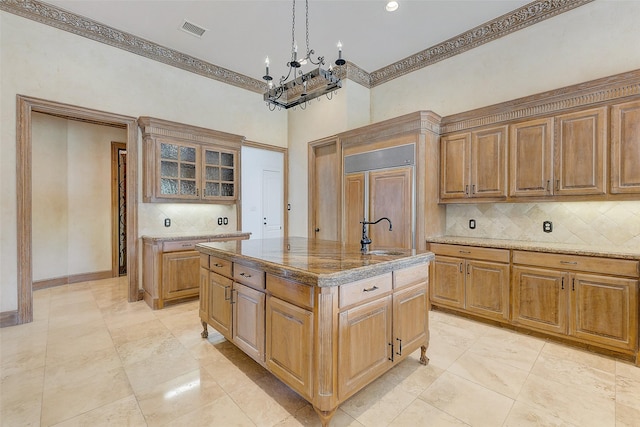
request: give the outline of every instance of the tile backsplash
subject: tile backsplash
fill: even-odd
[[[177,234],[223,233],[237,230],[236,209],[234,205],[199,204],[177,203],[138,203],[138,209],[139,235],[158,236]],[[228,224],[219,226],[217,221],[218,217],[228,217]],[[165,227],[163,221],[168,217],[171,221],[171,227]]]
[[[632,248],[640,248],[640,201],[614,201],[610,202],[565,202],[519,203],[453,204],[446,205],[446,235],[451,236],[519,240],[527,241],[593,245],[600,246],[616,246]],[[543,232],[543,221],[552,221],[553,231],[549,233]],[[469,219],[475,219],[476,229],[469,229]]]

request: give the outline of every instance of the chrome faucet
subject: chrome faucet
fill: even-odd
[[[366,253],[368,249],[367,246],[372,243],[371,239],[367,235],[366,230],[366,226],[370,224],[373,225],[378,223],[383,220],[387,220],[389,223],[389,231],[392,231],[392,224],[390,219],[386,217],[383,217],[373,222],[366,221],[366,218],[363,218],[363,221],[359,222],[363,225],[362,228],[361,248],[361,252]]]

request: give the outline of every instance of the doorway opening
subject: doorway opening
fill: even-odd
[[[112,258],[112,269],[114,277],[127,275],[127,235],[126,212],[127,208],[126,197],[126,169],[127,155],[126,144],[116,142],[112,142],[111,160],[112,180],[112,249],[113,253]]]
[[[16,182],[17,204],[17,308],[15,317],[7,323],[20,324],[33,321],[33,288],[32,223],[32,113],[42,113],[69,119],[126,129],[126,145],[128,165],[127,173],[134,177],[137,176],[138,152],[137,142],[138,128],[136,118],[19,95],[17,101],[16,163],[17,167]],[[127,278],[129,287],[128,300],[132,302],[140,299],[138,274],[137,211],[136,205],[138,189],[137,179],[130,179],[125,182],[126,191],[125,196],[127,209],[126,214],[126,240]]]

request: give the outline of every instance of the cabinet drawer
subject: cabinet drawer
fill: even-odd
[[[207,242],[206,238],[199,240],[177,241],[163,242],[163,252],[169,252],[191,250],[195,250],[195,246],[200,243]]]
[[[302,284],[276,276],[267,273],[266,278],[266,289],[271,295],[300,307],[311,309],[313,308],[313,287]]]
[[[374,299],[387,293],[392,290],[392,273],[390,272],[386,274],[362,280],[348,284],[339,286],[339,307],[342,308],[355,304]]]
[[[638,261],[596,257],[574,255],[554,254],[523,251],[513,251],[513,263],[574,271],[590,272],[620,276],[638,277],[639,270],[639,265]]]
[[[231,275],[232,267],[232,262],[227,260],[221,259],[210,255],[209,267],[210,271],[214,272],[220,275],[230,278],[232,274]]]
[[[393,272],[393,288],[396,289],[415,284],[426,282],[428,282],[429,263],[428,263],[418,265],[399,270]]]
[[[263,271],[252,268],[236,263],[234,263],[233,273],[233,277],[235,281],[242,283],[255,289],[259,289],[261,290],[265,289],[265,274]]]
[[[499,249],[469,246],[433,243],[429,246],[431,251],[438,255],[478,259],[497,262],[508,263],[509,261],[509,250],[505,249]]]

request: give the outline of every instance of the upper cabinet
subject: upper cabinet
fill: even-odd
[[[605,194],[606,188],[605,176],[608,144],[607,106],[558,116],[555,119],[556,134],[554,150],[554,176],[555,180],[554,195],[596,195]]]
[[[614,105],[611,110],[611,180],[610,191],[614,194],[633,193],[640,194],[640,100]]]
[[[143,201],[150,202],[234,203],[239,197],[239,150],[244,137],[221,132],[148,117],[140,117],[139,122],[143,137]]]
[[[441,138],[440,177],[440,199],[445,200],[455,200],[471,198],[482,198],[501,199],[506,197],[507,155],[507,126],[500,126],[469,132],[451,134]]]
[[[637,200],[640,196],[640,81],[640,69],[545,92],[444,117],[440,121],[439,184],[439,203],[575,201]]]
[[[531,120],[510,125],[510,159],[509,163],[510,183],[509,195],[513,197],[523,197],[577,195],[605,195],[606,187],[605,177],[607,153],[607,107],[602,107],[548,118]]]

